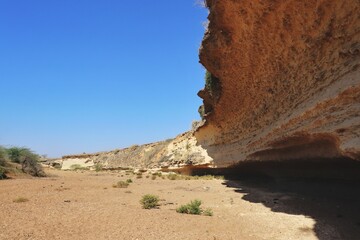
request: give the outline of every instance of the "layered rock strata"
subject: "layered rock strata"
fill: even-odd
[[[62,159],[62,170],[70,169],[75,166],[88,167],[94,167],[95,164],[101,164],[102,167],[106,169],[133,168],[140,169],[181,167],[187,165],[200,165],[212,163],[212,158],[210,158],[205,150],[198,146],[195,137],[193,136],[193,132],[187,132],[180,135],[175,138],[164,141],[141,145],[134,145],[128,148],[113,150],[113,151],[90,154],[85,154],[64,156]]]

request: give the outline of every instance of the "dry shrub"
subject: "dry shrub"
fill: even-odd
[[[140,202],[142,205],[144,209],[149,209],[156,208],[159,204],[158,205],[159,199],[159,197],[155,195],[149,194],[145,194],[147,195],[144,195],[140,201]]]
[[[127,188],[129,185],[130,184],[124,181],[120,181],[115,184],[113,184],[113,188]]]

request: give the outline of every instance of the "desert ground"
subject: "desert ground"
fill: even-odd
[[[295,181],[279,185],[277,181],[267,179],[254,181],[244,180],[235,181],[214,179],[210,180],[171,180],[158,177],[154,180],[146,177],[148,173],[143,173],[143,178],[138,179],[135,175],[119,171],[64,171],[48,169],[49,177],[39,178],[21,177],[0,181],[0,240],[27,239],[146,239],[209,239],[213,240],[242,239],[360,239],[359,197],[344,195],[343,192],[350,194],[347,188],[340,192],[335,192],[339,183],[326,185],[330,187],[301,184]],[[202,208],[212,208],[213,216],[192,215],[176,213],[176,208],[195,199],[202,200]],[[155,209],[143,209],[139,201],[144,194],[154,194],[160,197],[160,206]],[[111,186],[120,180],[125,180],[131,178],[133,182],[126,188],[114,188]],[[325,193],[342,196],[330,201]],[[29,200],[25,202],[13,202],[20,197]]]

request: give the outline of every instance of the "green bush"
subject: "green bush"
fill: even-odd
[[[7,178],[6,177],[6,173],[5,175],[6,171],[3,167],[0,166],[0,180]]]
[[[145,194],[147,195],[144,195],[140,201],[140,202],[142,205],[144,209],[151,209],[156,207],[160,204],[158,204],[159,200],[159,197],[155,195],[149,194]]]
[[[6,167],[7,156],[5,148],[4,148],[0,146],[0,180],[3,179],[7,178],[6,177],[5,173],[6,173],[5,167]]]
[[[199,200],[194,200],[189,203],[185,205],[183,205],[176,209],[177,213],[190,214],[198,215],[202,214],[205,216],[213,216],[213,214],[212,209],[208,208],[206,210],[202,210],[200,206],[201,206],[202,202]]]
[[[13,147],[7,149],[0,146],[0,179],[6,178],[5,173],[11,171],[13,171],[17,168],[9,166],[6,162],[9,160],[15,163],[21,164],[22,168],[22,171],[33,176],[42,177],[46,176],[41,166],[38,162],[40,156],[36,154],[31,151],[31,150],[27,148]]]
[[[220,83],[219,79],[214,76],[213,74],[208,71],[206,71],[205,76],[205,88],[207,89],[211,96],[216,98],[219,97],[221,86],[220,88]]]
[[[180,213],[191,214],[200,215],[202,212],[201,207],[200,209],[201,201],[199,200],[194,200],[189,203],[185,205],[183,205],[176,209],[177,212]]]
[[[5,166],[6,164],[7,158],[7,154],[6,149],[0,146],[0,166]]]
[[[21,148],[13,147],[11,148],[10,148],[6,150],[9,157],[11,161],[16,163],[20,163],[21,159],[21,152],[22,152]]]
[[[6,150],[9,158],[12,162],[19,163],[21,164],[26,158],[29,159],[33,160],[37,162],[39,158],[39,156],[31,151],[30,149],[21,147],[11,147]]]
[[[181,205],[180,207],[176,209],[176,212],[181,213],[189,214],[188,213],[188,205]]]
[[[132,183],[133,182],[132,179],[128,179],[127,178],[126,183]]]

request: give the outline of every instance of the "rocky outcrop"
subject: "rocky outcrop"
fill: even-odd
[[[206,86],[199,94],[204,100],[204,116],[207,122],[195,134],[199,144],[206,148],[217,166],[227,166],[248,160],[267,160],[324,159],[347,158],[360,160],[360,4],[359,0],[339,1],[317,0],[302,1],[246,0],[242,1],[224,0],[206,0],[209,11],[209,25],[200,50],[200,61],[211,74]],[[217,88],[209,86],[212,80]]]
[[[199,146],[197,146],[197,142],[192,132],[187,132],[180,135],[175,138],[164,141],[142,145],[134,145],[128,148],[115,150],[114,151],[91,154],[86,154],[63,156],[62,170],[70,169],[75,166],[86,167],[92,167],[97,164],[101,164],[102,167],[106,169],[133,168],[141,169],[142,168],[160,168],[179,167],[193,165],[200,165],[212,163],[212,159],[208,156],[206,151]]]

